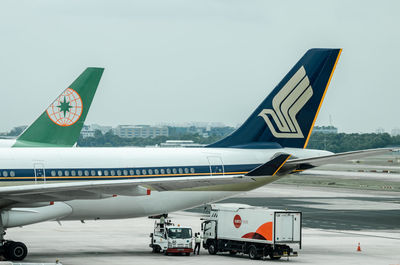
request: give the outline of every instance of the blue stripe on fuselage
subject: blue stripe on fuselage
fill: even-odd
[[[210,175],[210,168],[209,164],[204,166],[187,166],[165,167],[135,167],[113,168],[58,168],[44,169],[45,177],[42,176],[40,172],[41,168],[31,169],[0,169],[0,181],[24,181],[41,180],[46,179],[46,181],[82,180],[96,180],[119,179],[157,178],[176,177],[201,176]],[[212,175],[229,175],[244,174],[249,171],[260,165],[261,164],[243,164],[239,165],[224,165],[222,170],[222,165],[211,165]],[[35,169],[36,170],[37,178],[35,175]]]

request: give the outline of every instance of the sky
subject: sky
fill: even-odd
[[[112,0],[1,0],[0,5],[0,131],[6,131],[17,125],[30,124],[88,66],[104,67],[105,71],[86,121],[87,124],[96,123],[104,125],[200,122],[220,122],[235,126],[243,122],[309,48],[344,48],[315,125],[329,125],[331,121],[342,132],[374,132],[378,127],[388,131],[400,126],[399,114],[400,88],[399,80],[400,72],[400,30],[399,1],[295,0],[268,1],[264,0]]]

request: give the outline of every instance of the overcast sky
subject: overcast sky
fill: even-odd
[[[0,66],[1,116],[0,131],[6,131],[17,125],[30,124],[52,101],[64,89],[88,66],[104,67],[105,71],[86,122],[108,125],[127,124],[154,124],[165,122],[211,121],[234,125],[242,123],[305,52],[308,48],[319,47],[344,48],[316,124],[329,126],[329,115],[341,132],[372,132],[380,126],[387,131],[400,126],[399,110],[400,94],[400,30],[399,1],[331,1],[201,0],[106,0],[45,0],[37,1],[1,0],[0,5]]]

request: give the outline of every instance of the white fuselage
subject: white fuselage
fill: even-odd
[[[9,148],[13,146],[16,142],[16,139],[0,139],[0,148]]]
[[[56,182],[72,182],[93,180],[153,178],[205,175],[243,174],[268,161],[277,153],[282,152],[287,153],[299,158],[313,157],[330,154],[325,151],[289,148],[277,149],[245,149],[223,148],[13,148],[7,149],[0,149],[0,185],[42,184]],[[149,196],[118,196],[104,199],[82,200],[73,200],[64,202],[72,208],[71,213],[61,219],[67,220],[100,219],[113,219],[146,216],[170,212],[189,208],[230,197],[240,192],[227,190],[219,191],[153,191]]]

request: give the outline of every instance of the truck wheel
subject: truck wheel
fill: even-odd
[[[153,253],[160,253],[161,249],[160,246],[156,245],[158,246],[153,246]]]
[[[253,259],[258,259],[257,250],[257,248],[253,245],[252,244],[249,248],[249,258],[255,260]]]
[[[208,250],[209,254],[214,255],[217,253],[216,244],[217,243],[213,242],[209,245]]]

